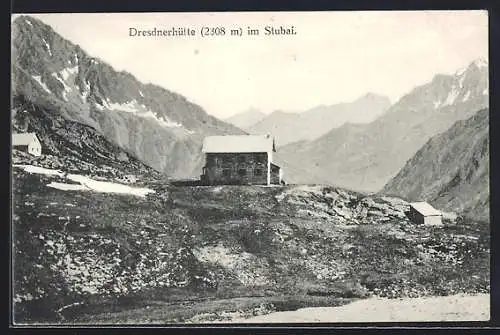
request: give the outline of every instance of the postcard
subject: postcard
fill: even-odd
[[[13,14],[11,19],[12,237],[12,313],[14,325],[123,325],[349,323],[456,321],[488,321],[490,317],[490,252],[488,12],[483,10],[399,11],[95,13]]]

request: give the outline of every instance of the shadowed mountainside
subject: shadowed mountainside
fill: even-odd
[[[488,66],[484,60],[476,60],[466,68],[458,71],[452,75],[436,75],[431,82],[414,89],[389,108],[388,112],[371,123],[362,125],[346,124],[331,131],[318,139],[307,142],[292,143],[281,148],[277,156],[295,167],[300,167],[309,172],[306,174],[286,174],[287,181],[295,183],[315,183],[327,180],[330,184],[352,189],[373,192],[379,191],[431,137],[447,130],[457,121],[467,119],[483,108],[487,108],[489,103],[488,86]]]
[[[116,71],[106,63],[89,55],[78,46],[60,36],[50,27],[39,20],[26,16],[19,16],[12,24],[12,96],[22,95],[25,99],[41,105],[49,106],[67,119],[83,123],[93,127],[107,138],[155,169],[173,177],[195,177],[200,175],[202,163],[201,146],[203,138],[208,135],[245,134],[242,130],[207,114],[202,108],[188,101],[185,97],[155,85],[141,83],[129,73]]]
[[[399,173],[383,188],[382,192],[399,196],[413,201],[420,200],[425,200],[442,209],[463,213],[477,220],[489,221],[490,194],[489,187],[489,109],[483,109],[468,119],[456,122],[449,130],[432,138],[410,159]]]

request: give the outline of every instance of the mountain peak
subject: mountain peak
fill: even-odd
[[[390,103],[390,99],[386,96],[372,92],[369,92],[367,93],[358,99],[357,100],[371,100],[386,101],[389,105]]]
[[[384,96],[377,94],[373,92],[369,92],[367,93],[362,97],[367,98],[378,98],[380,97],[385,98]]]
[[[21,15],[17,17],[12,21],[12,25],[21,26],[25,26],[25,25],[29,26],[33,28],[34,27],[38,29],[45,29],[49,28],[52,29],[52,28],[41,21],[28,15]]]
[[[459,69],[455,72],[455,76],[459,76],[463,75],[466,71],[472,68],[477,68],[481,69],[489,67],[488,66],[488,61],[481,57],[480,57],[471,62],[468,66],[463,67]]]
[[[488,61],[481,57],[473,61],[470,65],[471,66],[475,66],[479,68],[483,68],[488,67]]]
[[[248,109],[240,113],[231,116],[225,119],[225,121],[230,123],[242,129],[246,129],[248,127],[256,123],[266,116],[259,109],[252,106]]]

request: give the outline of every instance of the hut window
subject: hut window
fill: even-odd
[[[238,173],[240,176],[245,176],[246,174],[246,169],[240,169],[239,168]]]
[[[244,155],[240,155],[239,157],[238,155],[238,162],[240,163],[244,163],[245,161],[245,157]]]
[[[229,177],[230,175],[230,169],[223,169],[222,173],[224,177]]]
[[[256,161],[259,163],[264,163],[265,161],[265,156],[263,155],[256,155]]]
[[[254,173],[256,176],[261,176],[262,174],[262,170],[260,169],[256,169],[255,168]]]
[[[222,166],[228,167],[231,166],[232,161],[232,157],[228,156],[226,157],[225,157],[221,159],[222,161]]]

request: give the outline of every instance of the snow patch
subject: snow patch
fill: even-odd
[[[437,108],[441,106],[441,102],[439,101],[435,101],[434,104],[434,108]]]
[[[33,27],[32,23],[28,20],[26,20],[26,23],[32,27]]]
[[[485,59],[481,58],[478,59],[473,62],[474,66],[475,65],[479,68],[483,68],[488,67],[488,63]]]
[[[80,184],[70,184],[54,182],[52,182],[46,186],[61,190],[68,190],[72,191],[83,190],[89,190],[88,188]]]
[[[65,86],[65,88],[63,92],[62,91],[62,96],[65,101],[68,101],[67,94],[72,90],[67,86]]]
[[[130,101],[123,104],[109,102],[109,108],[116,110],[117,110],[130,113],[137,113],[137,103],[134,99]]]
[[[157,117],[150,109],[145,112],[138,112],[139,109],[144,109],[148,108],[144,105],[139,105],[135,99],[122,104],[118,103],[107,102],[109,108],[115,110],[131,113],[139,117],[151,119],[155,121],[164,127],[171,128],[179,128],[184,127],[180,123],[172,121],[166,117],[162,116],[163,117]]]
[[[139,93],[141,97],[144,97],[143,93],[141,93],[143,92],[139,90]]]
[[[62,92],[62,96],[65,101],[69,101],[68,100],[66,95],[72,91],[72,87],[68,85],[67,81],[71,75],[74,75],[78,73],[78,65],[77,65],[73,67],[66,68],[58,72],[52,74],[58,81],[62,83],[64,87],[64,91]]]
[[[111,109],[109,103],[108,104],[108,99],[100,99],[102,100],[102,104],[99,104],[97,101],[95,104],[96,108],[102,111],[105,109]]]
[[[468,100],[469,100],[470,94],[471,94],[470,90],[468,91],[467,91],[462,100],[464,102]]]
[[[64,176],[64,173],[59,170],[49,169],[46,168],[29,165],[24,165],[14,164],[13,167],[18,167],[23,168],[24,171],[29,173],[49,175],[53,175],[60,176],[60,177]]]
[[[68,175],[58,170],[48,169],[30,165],[12,165],[15,167],[22,167],[26,172],[31,173],[57,176],[66,178],[80,184],[71,184],[52,182],[46,186],[63,190],[89,190],[104,193],[108,193],[129,194],[143,197],[150,193],[154,193],[155,191],[151,189],[145,188],[130,187],[130,186],[117,183],[93,180],[89,177],[81,175],[73,174]]]
[[[152,111],[148,110],[146,113],[138,114],[138,116],[146,118],[152,119],[157,122],[161,125],[165,127],[172,128],[181,128],[182,124],[175,122],[172,121],[167,118],[162,116],[163,117],[158,118]]]
[[[117,183],[100,181],[97,181],[83,175],[79,175],[71,174],[67,178],[73,181],[78,182],[85,187],[89,189],[97,192],[106,193],[110,193],[129,194],[138,196],[143,197],[150,193],[154,193],[154,190],[146,188],[137,188]]]
[[[488,89],[489,88],[485,88],[482,93],[484,95],[488,95],[489,94]]]
[[[71,87],[67,85],[65,81],[62,79],[60,74],[58,73],[53,73],[52,76],[56,78],[62,85],[63,83],[64,89],[62,93],[62,96],[65,101],[68,101],[67,96],[68,93],[71,92]]]
[[[42,76],[32,76],[32,78],[36,80],[41,87],[42,85],[42,87],[46,92],[51,93],[52,93],[49,89],[45,84],[45,83],[42,82],[41,77]]]
[[[454,84],[452,88],[452,89],[448,95],[443,105],[445,106],[450,105],[454,103],[459,94],[459,92],[456,86]]]
[[[463,76],[460,76],[459,83],[459,87],[462,88],[463,88],[463,83],[465,79],[465,75],[461,75]]]
[[[50,46],[45,39],[42,39],[42,41],[43,41],[46,48],[49,53],[50,56],[52,56],[52,54]]]
[[[78,73],[78,66],[73,66],[75,67],[66,68],[59,72],[62,77],[63,80],[66,81],[67,81],[70,76]]]
[[[87,98],[90,93],[90,87],[91,87],[90,83],[86,81],[84,84],[83,92],[82,93],[82,97],[83,101],[86,101]]]
[[[464,74],[467,69],[467,67],[463,67],[456,71],[455,75],[458,76],[462,76],[460,75]]]

